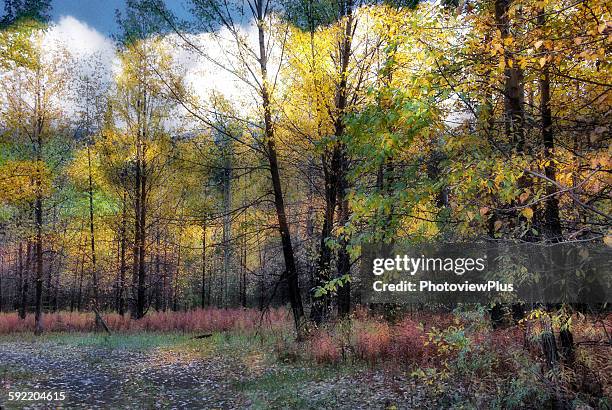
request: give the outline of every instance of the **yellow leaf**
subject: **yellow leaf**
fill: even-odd
[[[541,68],[543,68],[545,65],[547,61],[546,57],[543,57],[539,59],[539,63]]]
[[[527,207],[529,208],[524,208],[521,212],[523,216],[524,216],[529,220],[531,220],[533,217],[533,212],[532,208]]]
[[[604,21],[603,23],[599,25],[598,30],[598,31],[600,34],[604,32],[606,29],[606,24]]]

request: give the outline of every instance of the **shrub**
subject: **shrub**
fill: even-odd
[[[321,364],[331,364],[339,362],[341,358],[341,352],[337,343],[331,335],[324,331],[320,331],[312,337],[310,341],[310,351],[315,361]]]
[[[389,325],[385,323],[368,323],[364,326],[360,326],[356,332],[355,351],[357,356],[371,364],[374,364],[387,355],[390,350],[391,336]]]
[[[394,341],[392,345],[392,351],[393,355],[399,362],[404,363],[421,365],[426,362],[431,353],[431,348],[426,344],[427,337],[421,325],[408,318],[393,327],[393,331]]]

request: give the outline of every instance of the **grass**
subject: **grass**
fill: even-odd
[[[235,383],[235,387],[249,398],[255,408],[311,408],[315,409],[332,407],[336,404],[337,400],[333,391],[328,391],[317,397],[310,395],[308,391],[308,386],[320,382],[331,382],[340,377],[351,374],[359,370],[358,367],[348,365],[332,366],[310,366],[298,367],[291,365],[283,365],[273,370],[255,378],[242,382]]]
[[[318,383],[331,383],[338,378],[355,372],[360,369],[357,365],[346,363],[325,366],[313,364],[297,363],[283,363],[278,360],[274,351],[274,338],[266,334],[247,334],[236,332],[216,332],[210,337],[203,339],[194,339],[195,334],[145,332],[138,334],[128,333],[107,335],[100,333],[50,333],[37,337],[30,333],[0,336],[0,344],[4,341],[38,343],[50,343],[74,348],[78,351],[79,347],[144,351],[158,349],[194,353],[202,359],[223,357],[248,370],[250,376],[246,379],[236,379],[232,384],[232,390],[247,397],[254,408],[323,408],[333,406],[337,400],[332,390],[317,394],[313,397],[304,390],[307,385],[311,387]],[[16,371],[0,366],[0,375],[5,374],[15,382],[19,380],[29,380],[43,376],[24,372]],[[153,391],[156,387],[140,380],[139,390],[150,392],[152,401],[150,405],[154,405],[155,398],[162,399]],[[105,361],[104,356],[82,357],[91,365],[89,360]]]
[[[193,336],[188,334],[176,333],[161,333],[145,332],[138,334],[122,333],[108,335],[101,333],[70,333],[60,332],[46,333],[40,336],[36,336],[30,332],[0,336],[0,342],[23,342],[30,343],[51,342],[63,345],[96,347],[114,349],[121,349],[144,350],[161,347],[169,347],[185,343]]]
[[[0,342],[24,343],[24,347],[52,351],[57,348],[59,354],[73,355],[89,368],[108,368],[110,357],[134,357],[130,351],[144,352],[143,357],[155,359],[146,365],[155,371],[157,364],[170,366],[169,375],[175,362],[178,368],[185,363],[185,384],[164,384],[175,376],[166,376],[149,384],[138,385],[144,396],[153,395],[158,402],[168,390],[156,388],[171,385],[171,390],[182,398],[196,397],[209,389],[215,390],[220,404],[229,397],[248,399],[253,408],[325,408],[351,405],[369,397],[368,404],[378,405],[389,396],[400,397],[394,381],[388,386],[378,378],[374,387],[368,379],[370,374],[395,369],[404,373],[417,370],[423,373],[422,390],[427,390],[427,399],[451,403],[467,402],[478,396],[484,403],[520,401],[521,394],[508,387],[508,383],[519,374],[524,385],[550,395],[550,389],[539,374],[527,372],[523,363],[538,364],[538,344],[531,350],[523,346],[519,328],[493,330],[476,326],[468,320],[442,321],[435,317],[429,318],[427,327],[409,319],[390,325],[368,317],[355,319],[349,328],[345,323],[332,324],[318,329],[302,342],[296,344],[291,327],[262,328],[248,331],[243,328],[212,331],[210,337],[196,338],[202,331],[121,331],[111,334],[84,332],[50,332],[36,338],[30,331],[0,336]],[[577,360],[584,356],[591,360],[595,383],[601,383],[605,396],[609,396],[609,383],[605,372],[608,349],[579,347]],[[36,381],[46,376],[5,368],[0,363],[0,378],[4,374],[9,380]],[[576,337],[593,336],[581,327],[587,326],[581,322],[574,325]],[[200,380],[211,382],[206,388],[191,386],[189,381]],[[353,398],[346,397],[355,387],[352,381],[356,381],[361,393]],[[132,384],[126,385],[122,397],[129,397]],[[146,370],[134,377],[137,381],[148,374]],[[192,362],[199,370],[193,373],[188,372]],[[481,380],[473,376],[481,373],[490,376]],[[592,404],[600,396],[586,397]],[[120,365],[117,377],[125,376]],[[579,377],[568,369],[568,376]],[[544,398],[539,402],[544,405],[549,400]]]
[[[29,380],[33,379],[35,375],[33,372],[25,370],[19,369],[14,369],[7,365],[0,364],[0,381],[7,378],[18,381]]]

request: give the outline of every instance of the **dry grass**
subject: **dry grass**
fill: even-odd
[[[253,309],[227,309],[209,308],[180,312],[151,312],[141,319],[137,320],[114,313],[103,314],[103,318],[111,331],[124,332],[128,333],[145,331],[156,332],[173,332],[206,333],[229,331],[251,333],[262,327],[270,329],[285,329],[291,327],[290,317],[285,309],[272,309],[263,316],[260,311]],[[45,332],[89,332],[95,330],[95,322],[93,313],[73,312],[57,312],[43,315],[43,324]],[[30,314],[24,320],[20,319],[16,313],[1,313],[0,318],[0,334],[7,334],[23,332],[32,332],[34,328],[34,315]]]

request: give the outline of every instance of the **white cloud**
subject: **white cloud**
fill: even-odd
[[[55,24],[49,29],[45,40],[50,47],[54,47],[54,44],[61,44],[76,57],[88,57],[95,54],[99,54],[108,61],[112,60],[115,54],[113,42],[108,38],[93,28],[71,16],[62,16],[57,24]]]

